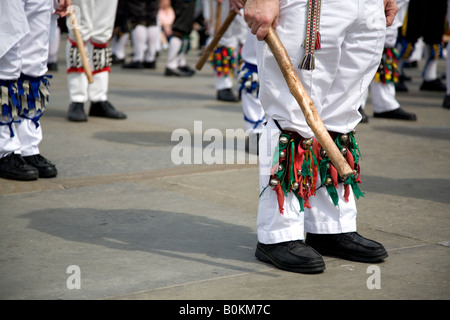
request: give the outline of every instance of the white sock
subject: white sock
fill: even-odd
[[[182,44],[182,40],[177,37],[173,36],[170,38],[169,45],[167,68],[173,69],[177,69],[178,67],[178,54]]]
[[[160,31],[158,26],[151,26],[147,28],[148,41],[147,44],[147,52],[145,58],[145,62],[150,62],[155,61],[156,57],[157,48],[160,36]]]
[[[138,61],[143,62],[144,60],[144,56],[147,40],[147,31],[145,26],[141,25],[137,25],[131,32],[134,51],[134,54],[133,61]]]

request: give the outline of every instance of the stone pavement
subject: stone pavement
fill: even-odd
[[[308,275],[285,272],[255,259],[258,177],[256,159],[244,151],[240,143],[226,150],[224,156],[235,157],[233,163],[218,164],[194,163],[194,154],[206,155],[209,149],[227,141],[217,133],[235,132],[242,143],[244,125],[241,104],[216,101],[211,66],[207,65],[192,78],[176,78],[163,76],[166,55],[164,51],[159,58],[156,70],[127,70],[114,65],[111,75],[109,99],[116,108],[127,113],[127,120],[113,120],[90,117],[87,123],[72,123],[65,119],[69,102],[63,56],[51,82],[51,97],[47,113],[42,119],[44,139],[40,146],[42,154],[56,164],[59,172],[56,178],[25,182],[0,180],[0,298],[6,300],[94,300],[98,299],[223,300],[359,299],[380,300],[440,300],[449,298],[450,238],[450,111],[441,107],[444,93],[420,91],[420,68],[405,70],[414,79],[407,83],[410,92],[397,94],[402,107],[417,114],[418,122],[406,122],[373,118],[370,100],[366,110],[371,117],[369,123],[358,125],[356,137],[362,152],[362,189],[366,196],[358,200],[358,227],[360,233],[383,243],[389,251],[389,259],[374,266],[325,256],[326,270],[322,274]],[[192,162],[178,165],[172,161],[182,141],[193,145]],[[194,67],[200,51],[194,50],[189,53],[189,64]],[[440,61],[439,72],[444,73],[446,61]],[[246,163],[234,164],[243,155]]]

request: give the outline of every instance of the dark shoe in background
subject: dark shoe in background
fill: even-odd
[[[365,113],[363,108],[361,107],[360,106],[359,110],[358,110],[362,117],[361,121],[359,122],[362,123],[368,123],[369,121],[368,115]]]
[[[125,113],[122,112],[117,110],[107,101],[101,101],[97,102],[91,102],[90,110],[89,112],[89,116],[93,116],[100,117],[115,119],[124,119],[127,117]]]
[[[26,162],[20,154],[11,153],[1,158],[0,159],[0,177],[7,179],[25,181],[36,180],[39,176],[38,170],[34,167],[26,163]]]
[[[439,79],[434,79],[436,80],[427,81],[423,81],[420,87],[420,90],[425,91],[434,91],[445,92],[446,90],[446,85]]]
[[[417,119],[416,115],[413,113],[408,112],[404,110],[401,107],[399,108],[391,111],[379,113],[374,113],[374,117],[377,118],[384,118],[398,120],[416,121]]]
[[[115,65],[119,65],[124,63],[124,59],[120,59],[114,54],[112,54],[112,64]]]
[[[195,70],[186,65],[186,66],[179,67],[178,70],[187,74],[190,74],[191,76],[195,74]]]
[[[49,62],[47,65],[48,71],[58,71],[58,64],[55,62]]]
[[[444,99],[442,107],[448,109],[450,109],[450,95],[446,95]]]
[[[399,81],[395,83],[395,91],[398,92],[407,92],[409,91],[404,81],[400,80]]]
[[[414,61],[410,62],[404,62],[403,64],[403,68],[416,68],[418,67],[418,63],[417,61]]]
[[[79,122],[87,121],[87,117],[84,110],[84,103],[73,102],[69,105],[68,114],[68,120],[72,121]]]
[[[332,234],[317,234],[307,233],[305,242],[320,253],[320,254],[333,256],[353,261],[371,263],[380,262],[389,256],[383,245],[375,241],[363,237],[356,232],[348,232],[350,233]]]
[[[412,77],[410,76],[404,75],[406,74],[401,74],[399,77],[399,81],[409,82],[412,81]]]
[[[231,89],[227,88],[228,89],[222,89],[217,91],[217,100],[221,101],[234,102],[238,101],[238,100],[234,94]]]
[[[155,61],[145,62],[143,63],[143,67],[147,69],[156,69],[156,59]]]
[[[144,67],[144,63],[139,61],[132,61],[132,62],[125,64],[122,65],[122,68],[133,69],[143,69]]]
[[[39,154],[35,154],[37,155],[28,156],[24,156],[23,158],[27,164],[37,169],[39,173],[39,178],[51,178],[56,176],[57,174],[57,170],[54,164],[41,155]]]
[[[192,74],[188,72],[180,70],[181,69],[174,69],[168,68],[166,67],[164,75],[167,76],[184,77],[188,77],[192,76]]]

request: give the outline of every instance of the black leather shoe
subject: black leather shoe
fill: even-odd
[[[129,63],[127,63],[122,65],[122,68],[133,69],[143,69],[144,67],[144,63],[139,61],[133,61]]]
[[[22,158],[26,161],[25,162],[38,170],[40,179],[41,178],[48,178],[55,177],[57,174],[57,170],[54,164],[39,154],[36,155],[29,156],[25,156]]]
[[[317,234],[307,233],[305,242],[323,255],[328,255],[338,257],[352,261],[372,263],[378,262],[388,257],[388,254],[383,245],[375,241],[367,239],[361,236],[356,232],[349,232],[351,233],[331,234]]]
[[[416,68],[418,67],[418,63],[417,61],[414,61],[410,62],[404,62],[403,64],[403,68]]]
[[[395,83],[395,91],[398,92],[407,92],[409,91],[404,81],[401,80]]]
[[[115,54],[112,54],[112,64],[115,65],[123,64],[124,63],[124,59],[122,59],[118,58]]]
[[[68,114],[68,120],[78,122],[87,121],[87,117],[84,110],[84,103],[73,102],[69,105]]]
[[[385,118],[390,119],[403,120],[416,121],[417,119],[416,115],[413,113],[408,112],[399,107],[399,108],[394,110],[380,113],[374,113],[374,117],[377,118]]]
[[[55,62],[49,62],[48,64],[47,62],[47,67],[49,71],[58,71],[58,64]]]
[[[156,69],[156,59],[155,61],[145,62],[144,63],[144,68],[151,69]]]
[[[179,70],[186,73],[190,74],[191,76],[195,74],[195,70],[194,70],[188,66],[186,65],[187,66],[178,67],[178,71]]]
[[[230,102],[234,102],[238,101],[238,100],[234,94],[231,89],[227,88],[229,89],[225,89],[219,90],[217,92],[217,100]]]
[[[291,241],[274,244],[263,244],[258,242],[255,254],[256,258],[264,262],[271,263],[276,267],[283,270],[301,273],[318,273],[325,270],[325,264],[321,255],[312,248],[304,243],[303,241],[298,240],[296,241]]]
[[[446,95],[444,99],[442,107],[448,109],[450,109],[450,95]]]
[[[423,81],[420,87],[420,90],[427,91],[436,91],[445,92],[446,90],[446,85],[439,79],[434,79],[436,80],[427,81]]]
[[[406,74],[401,74],[399,77],[399,81],[408,82],[412,81],[412,77],[410,76],[404,75]]]
[[[103,117],[107,118],[116,119],[124,119],[127,117],[125,113],[122,112],[117,110],[107,101],[101,101],[97,102],[91,102],[90,110],[89,112],[89,116]]]
[[[37,169],[27,164],[20,154],[11,153],[1,158],[0,159],[0,177],[7,179],[25,181],[34,180],[38,179],[39,173]]]
[[[164,76],[186,77],[188,77],[192,76],[192,74],[188,72],[180,70],[181,69],[174,69],[168,68],[166,67]]]
[[[365,113],[363,108],[361,107],[360,106],[359,110],[358,110],[362,117],[362,118],[360,122],[361,123],[368,123],[369,121],[369,119],[366,113]]]

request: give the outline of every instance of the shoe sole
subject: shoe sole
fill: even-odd
[[[57,170],[51,170],[46,171],[39,171],[39,178],[52,178],[57,176]]]
[[[223,99],[217,98],[218,101],[229,102],[237,102],[240,100],[234,99],[236,100]]]
[[[312,265],[308,266],[289,266],[281,264],[278,262],[269,254],[259,247],[257,247],[256,250],[255,255],[257,259],[263,262],[270,263],[276,267],[282,270],[294,272],[299,273],[311,274],[324,272],[325,268],[325,263],[322,261]]]
[[[40,175],[36,174],[25,176],[18,176],[6,174],[2,173],[4,174],[0,174],[0,178],[9,179],[9,180],[24,181],[28,181],[37,180],[39,176]]]
[[[127,118],[127,116],[119,116],[103,115],[93,114],[89,114],[90,117],[98,117],[102,118],[113,119],[122,120]]]
[[[306,242],[308,245],[312,247],[318,252],[322,255],[327,256],[331,256],[357,262],[369,263],[373,263],[380,262],[382,261],[388,257],[388,255],[387,251],[385,251],[375,256],[363,256],[351,254],[345,252],[339,251],[334,251],[327,249],[322,248],[316,245],[316,246],[310,243]]]
[[[190,74],[183,72],[174,72],[168,71],[167,73],[167,70],[164,74],[164,76],[168,76],[183,77],[190,77],[194,75],[195,74]]]
[[[417,117],[405,117],[385,116],[374,113],[374,118],[379,118],[395,120],[415,121],[417,120]]]
[[[70,121],[75,122],[87,122],[87,118],[79,119],[81,118],[75,118],[70,117],[66,118]]]

